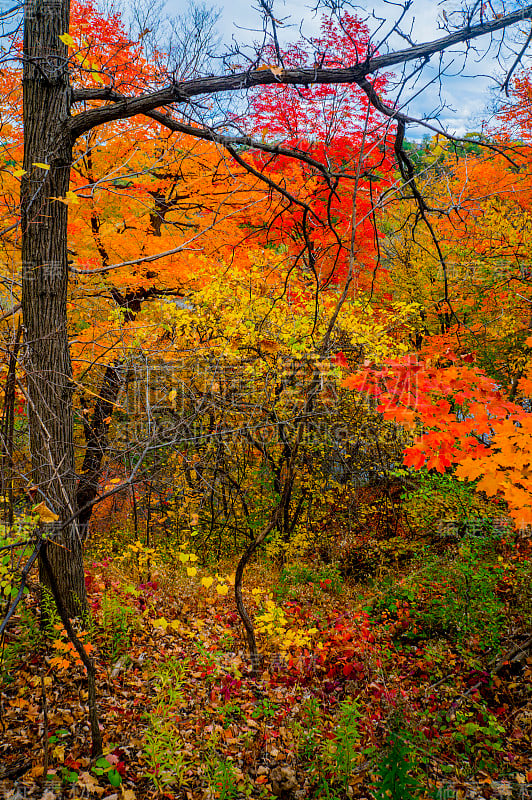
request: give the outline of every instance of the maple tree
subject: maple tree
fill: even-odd
[[[346,386],[376,394],[379,399],[378,408],[386,416],[415,431],[420,424],[418,441],[405,448],[404,466],[432,469],[442,472],[457,463],[456,475],[463,479],[477,481],[476,488],[489,496],[504,498],[518,526],[529,525],[531,521],[531,489],[528,473],[530,461],[530,415],[519,405],[504,398],[495,383],[481,371],[464,364],[450,353],[446,355],[450,365],[444,366],[406,358],[404,363],[389,364],[382,370],[370,370],[361,376],[346,379]]]
[[[527,166],[530,155],[527,145],[508,142],[508,120],[524,120],[523,105],[501,112],[501,128],[493,129],[491,142],[499,147],[498,153],[458,152],[435,139],[429,152],[433,167],[442,171],[424,189],[424,195],[438,211],[432,214],[431,227],[420,225],[413,238],[404,233],[391,239],[388,249],[396,296],[418,303],[419,317],[410,337],[417,350],[404,361],[371,367],[364,373],[347,381],[348,386],[377,395],[383,416],[409,428],[418,440],[405,450],[404,464],[409,467],[434,469],[442,472],[455,467],[458,478],[474,481],[478,491],[505,501],[517,525],[526,526],[531,522],[529,471],[530,459],[530,301],[530,277],[528,273],[530,186]],[[523,102],[523,78],[519,79],[516,94]],[[416,209],[402,209],[399,214],[416,214]]]
[[[392,132],[389,121],[376,111],[364,90],[359,85],[349,86],[324,85],[297,87],[286,85],[280,79],[279,86],[264,86],[250,98],[250,116],[254,135],[260,137],[267,134],[286,146],[313,157],[314,164],[256,153],[255,166],[278,184],[289,187],[290,197],[279,197],[279,209],[286,209],[274,216],[269,228],[270,239],[285,246],[297,261],[302,260],[305,268],[323,286],[345,282],[348,275],[359,291],[367,289],[376,272],[378,225],[376,219],[380,212],[381,198],[392,185]],[[360,62],[372,51],[369,28],[359,19],[346,11],[335,20],[323,16],[321,23],[321,35],[294,44],[278,53],[281,66],[271,69],[281,77],[284,69],[321,67],[335,68]],[[373,88],[382,97],[386,98],[386,75],[375,77]],[[276,54],[273,44],[265,57],[273,60]]]

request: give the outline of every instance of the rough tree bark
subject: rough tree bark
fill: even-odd
[[[76,485],[73,438],[72,375],[67,326],[68,265],[67,260],[67,205],[54,198],[64,197],[68,191],[72,158],[72,141],[65,124],[70,116],[70,94],[67,47],[58,38],[69,29],[70,0],[26,0],[24,19],[23,113],[24,117],[24,174],[21,189],[22,268],[22,303],[29,414],[32,479],[39,495],[59,518],[57,537],[48,549],[48,559],[66,610],[73,617],[84,611],[86,604],[82,551],[77,522],[64,523],[75,514],[76,502],[75,495]],[[48,574],[41,561],[40,578],[42,585],[51,588]]]

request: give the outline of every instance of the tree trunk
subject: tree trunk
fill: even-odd
[[[19,323],[15,337],[12,353],[10,353],[4,395],[4,404],[0,426],[0,489],[4,524],[12,526],[14,522],[13,469],[14,408],[15,402],[16,372],[21,335],[21,327]]]
[[[84,417],[84,431],[86,443],[86,449],[77,490],[77,505],[79,509],[78,523],[82,542],[88,538],[88,528],[93,508],[92,502],[97,496],[101,474],[102,462],[108,446],[108,432],[110,421],[123,380],[123,369],[120,361],[113,365],[108,365],[98,392],[98,398],[90,421]]]
[[[40,497],[59,518],[48,551],[48,557],[66,612],[74,616],[85,610],[86,603],[82,549],[77,522],[66,522],[76,511],[72,397],[72,373],[67,330],[67,299],[68,277],[67,250],[67,205],[56,198],[64,198],[68,190],[72,155],[72,142],[65,123],[70,115],[70,94],[67,47],[58,38],[69,30],[69,0],[26,0],[24,21],[23,113],[24,117],[24,174],[21,187],[22,262],[22,302],[26,367],[29,402],[30,445],[33,483]],[[41,562],[40,576],[42,585],[49,586],[49,580]]]

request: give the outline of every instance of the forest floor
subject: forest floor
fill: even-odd
[[[344,580],[335,565],[307,561],[276,569],[266,562],[253,564],[245,575],[244,600],[254,616],[264,657],[259,678],[251,677],[242,625],[235,609],[231,575],[197,570],[185,553],[174,567],[137,559],[136,567],[108,558],[88,560],[87,587],[93,620],[79,636],[92,646],[98,673],[98,700],[105,757],[91,762],[86,675],[59,622],[52,639],[44,639],[39,630],[34,594],[29,594],[4,642],[2,666],[0,769],[2,797],[92,797],[110,800],[163,797],[190,800],[257,798],[399,799],[532,797],[532,658],[528,642],[532,604],[530,539],[516,537],[482,546],[464,542],[440,552],[429,551],[402,567],[390,565],[376,576],[355,583]]]

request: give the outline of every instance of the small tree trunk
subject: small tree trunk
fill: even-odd
[[[21,326],[19,322],[16,334],[13,349],[10,355],[4,395],[4,404],[0,426],[0,490],[3,506],[2,510],[5,524],[12,526],[14,521],[13,474],[13,451],[16,369],[21,337]]]
[[[113,365],[108,365],[98,392],[98,396],[90,422],[84,418],[84,431],[86,443],[86,449],[77,490],[77,504],[79,511],[78,522],[82,541],[86,541],[88,534],[88,527],[93,508],[91,504],[97,495],[101,472],[102,462],[108,446],[108,432],[110,421],[123,380],[121,366],[119,362]]]
[[[64,606],[71,617],[83,612],[86,606],[82,549],[76,521],[67,522],[76,511],[72,397],[72,372],[68,340],[67,313],[68,266],[67,261],[67,205],[56,198],[64,198],[68,190],[72,155],[72,143],[65,126],[70,113],[70,94],[67,47],[58,38],[69,30],[69,0],[26,0],[24,19],[23,115],[24,119],[24,175],[21,188],[22,266],[22,303],[26,370],[29,404],[30,445],[33,483],[39,495],[59,517],[53,542],[48,549],[48,556]],[[40,576],[42,584],[49,587],[48,575],[41,562]],[[35,164],[48,165],[47,169]]]
[[[256,551],[266,538],[277,525],[279,517],[279,507],[273,513],[271,519],[263,528],[256,537],[249,545],[239,561],[235,574],[235,598],[237,609],[243,623],[246,633],[252,669],[251,674],[255,678],[259,676],[262,665],[262,659],[257,646],[253,623],[243,602],[242,589],[243,576],[245,568]]]

